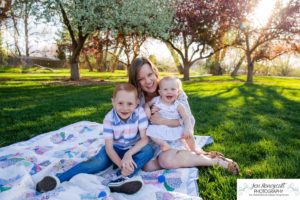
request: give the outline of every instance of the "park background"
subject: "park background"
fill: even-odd
[[[236,177],[219,168],[210,169],[200,168],[199,177],[200,196],[204,199],[236,199],[236,178],[300,178],[300,140],[300,66],[299,62],[300,28],[300,2],[296,0],[281,1],[257,0],[198,1],[164,0],[151,1],[141,0],[105,1],[88,0],[82,1],[44,1],[17,0],[13,1],[0,1],[1,15],[0,83],[1,147],[29,139],[37,135],[83,120],[102,122],[104,116],[111,108],[110,99],[115,83],[127,81],[127,70],[132,60],[139,56],[145,56],[158,66],[162,76],[171,74],[182,78],[184,89],[188,96],[191,108],[196,120],[195,135],[212,135],[215,143],[204,150],[218,150],[239,163],[241,170],[240,176]]]

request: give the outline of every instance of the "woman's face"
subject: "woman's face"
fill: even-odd
[[[148,64],[144,64],[141,68],[139,72],[138,71],[138,76],[137,78],[142,90],[146,93],[150,94],[155,93],[158,86],[157,79],[157,78],[150,65]]]

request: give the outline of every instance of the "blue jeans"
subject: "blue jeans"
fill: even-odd
[[[80,173],[82,173],[93,174],[98,173],[106,169],[113,164],[113,163],[108,156],[105,149],[104,145],[99,152],[98,154],[86,161],[80,163],[74,166],[65,172],[56,174],[56,175],[60,181],[61,182],[68,181],[74,176]],[[137,173],[148,161],[150,161],[154,154],[154,150],[151,146],[147,144],[138,152],[134,155],[133,154],[133,159],[137,166],[132,174],[128,176],[131,177]],[[121,159],[124,155],[128,150],[122,150],[114,147],[114,149]]]

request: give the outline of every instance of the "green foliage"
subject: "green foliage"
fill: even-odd
[[[153,55],[150,55],[148,59],[156,66],[157,66],[158,62],[156,56],[152,54]]]
[[[120,1],[114,0],[110,1],[88,0],[83,1],[79,0],[71,1],[46,0],[48,1],[41,1],[45,11],[43,15],[49,21],[57,19],[53,16],[60,16],[62,22],[63,22],[62,15],[60,12],[59,2],[65,10],[70,22],[70,26],[76,31],[80,31],[76,28],[81,28],[84,34],[88,34],[93,32],[96,30],[105,30],[109,29],[113,31],[125,33],[125,34],[132,33],[136,33],[142,35],[161,36],[161,37],[165,36],[168,31],[172,19],[173,13],[172,9],[170,7],[170,0],[126,0]]]
[[[214,144],[205,148],[205,150],[216,150],[237,161],[241,169],[241,175],[237,177],[218,167],[212,168],[200,168],[199,180],[200,196],[204,199],[236,199],[236,178],[300,178],[300,156],[299,152],[300,146],[299,132],[300,128],[299,114],[300,110],[300,79],[271,77],[255,77],[255,85],[244,84],[245,76],[233,78],[228,76],[195,77],[190,81],[183,84],[184,89],[188,95],[192,111],[196,119],[195,135],[211,135],[214,139]],[[0,116],[0,122],[2,126],[0,131],[1,139],[0,146],[4,146],[31,138],[39,134],[57,129],[69,124],[83,120],[95,121],[101,123],[105,114],[111,107],[110,97],[116,82],[127,82],[126,71],[116,71],[116,73],[101,73],[82,71],[82,76],[95,82],[91,85],[85,85],[83,81],[73,82],[66,81],[69,71],[65,69],[57,70],[53,73],[40,73],[22,74],[13,70],[0,68]],[[161,73],[162,77],[168,73]],[[104,84],[98,80],[105,80]]]
[[[123,0],[114,20],[117,24],[117,30],[126,34],[131,33],[135,33],[139,35],[146,35],[156,37],[160,37],[164,38],[168,37],[168,32],[171,25],[172,19],[173,19],[174,11],[170,6],[171,0]]]

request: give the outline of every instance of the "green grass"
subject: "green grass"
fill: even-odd
[[[241,175],[237,177],[233,176],[221,168],[200,168],[199,179],[200,196],[204,199],[236,199],[236,178],[243,178],[300,178],[300,79],[271,77],[255,77],[253,85],[244,84],[245,77],[232,78],[228,76],[219,76],[217,77],[200,77],[184,83],[184,89],[188,95],[192,110],[197,122],[195,129],[196,135],[211,135],[214,139],[214,144],[205,148],[208,150],[216,150],[237,161],[241,169]],[[81,75],[84,80],[91,79],[95,82],[84,84],[85,81],[75,82],[67,81],[69,74],[69,70],[57,70],[53,72],[28,71],[23,73],[17,69],[0,68],[0,116],[1,128],[0,133],[1,139],[0,146],[4,146],[31,138],[39,134],[54,130],[69,124],[83,120],[94,121],[101,123],[106,112],[111,108],[110,99],[115,82],[127,81],[125,71],[119,71],[115,73],[103,73],[82,71]]]

